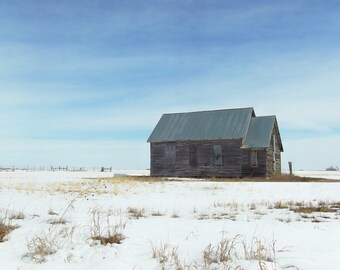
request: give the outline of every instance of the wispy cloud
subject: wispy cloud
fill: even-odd
[[[258,1],[254,3],[239,1],[105,1],[59,2],[16,1],[15,4],[1,2],[0,7],[0,81],[0,141],[17,140],[26,154],[6,148],[6,156],[19,160],[39,163],[52,158],[24,144],[42,146],[46,153],[56,145],[63,149],[70,147],[75,158],[94,161],[84,154],[82,146],[89,143],[93,152],[98,154],[109,140],[123,142],[110,146],[115,156],[120,156],[124,151],[118,144],[129,148],[127,139],[135,141],[142,154],[133,166],[147,163],[148,149],[145,141],[162,113],[237,107],[254,107],[258,115],[277,114],[284,142],[302,149],[306,146],[299,144],[301,136],[310,139],[332,138],[336,140],[340,130],[339,91],[340,50],[337,45],[340,41],[340,20],[338,16],[339,8],[335,3],[311,3],[307,1]],[[288,147],[285,155],[290,158],[293,151]],[[124,158],[125,165],[131,164]],[[29,152],[35,157],[29,159]],[[15,148],[15,141],[10,144]]]

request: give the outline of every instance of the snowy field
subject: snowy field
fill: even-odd
[[[272,183],[236,182],[230,183],[199,181],[150,181],[145,178],[123,177],[113,177],[114,173],[136,175],[147,175],[149,171],[89,172],[17,172],[0,172],[0,221],[7,226],[14,228],[0,243],[0,253],[1,269],[11,270],[22,269],[97,269],[145,269],[228,269],[233,270],[250,269],[298,269],[303,270],[340,269],[340,183]],[[297,175],[340,179],[340,174],[331,172],[302,172]],[[106,180],[99,180],[104,177],[112,177]]]
[[[340,172],[338,171],[295,171],[294,174],[301,177],[305,177],[322,178],[339,180],[340,178]]]

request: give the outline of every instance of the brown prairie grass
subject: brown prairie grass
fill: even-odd
[[[0,243],[5,241],[8,234],[12,232],[15,229],[19,227],[15,226],[14,226],[5,222],[4,223],[1,219],[0,221]]]
[[[24,256],[31,258],[34,262],[38,263],[42,263],[45,262],[47,256],[49,256],[57,252],[57,251],[60,247],[57,238],[57,234],[55,234],[50,230],[47,234],[43,234],[40,236],[36,236],[27,242],[28,253]]]
[[[62,248],[62,243],[61,238],[67,239],[71,244],[73,241],[73,235],[75,230],[75,226],[68,227],[64,227],[61,229],[56,229],[57,227],[52,224],[49,228],[47,232],[40,233],[40,234],[35,236],[29,240],[27,240],[27,246],[28,252],[22,257],[31,259],[34,263],[43,263],[46,261],[46,257],[55,254],[58,250]]]
[[[313,221],[310,222],[314,223],[318,223],[323,222],[319,219],[315,219],[317,218],[311,220]]]
[[[102,181],[106,182],[115,183],[120,183],[139,182],[162,182],[166,181],[167,178],[161,177],[143,176],[119,176],[117,177],[113,177],[95,178],[95,179],[100,182]],[[93,178],[86,178],[89,180],[93,180]]]
[[[50,208],[48,211],[48,214],[51,215],[58,215],[58,213],[54,211],[54,210]]]
[[[9,214],[9,219],[12,220],[16,219],[17,220],[23,220],[25,217],[24,213],[20,212],[16,212],[18,213],[14,213],[10,215]]]
[[[76,227],[75,225],[68,227],[64,227],[59,231],[60,237],[70,240],[69,241],[71,244],[73,241],[73,235],[75,231]]]
[[[204,220],[212,218],[209,216],[211,215],[205,214],[207,213],[201,213],[203,214],[199,214],[197,217],[198,220]]]
[[[257,206],[255,203],[251,203],[250,206],[250,210],[256,210]]]
[[[213,178],[209,179],[209,181],[216,182],[316,182],[329,183],[340,182],[340,180],[328,179],[322,178],[302,177],[294,175],[284,174],[278,174],[269,178],[261,177],[254,177],[234,178]]]
[[[328,203],[329,207],[330,208],[334,210],[336,210],[340,212],[340,201],[336,201]]]
[[[123,234],[123,230],[125,229],[126,225],[126,221],[119,220],[111,226],[110,220],[110,216],[106,213],[103,217],[103,212],[97,209],[93,209],[91,212],[92,214],[92,219],[90,227],[91,234],[91,238],[94,242],[98,242],[102,245],[113,244],[120,244],[126,238]],[[106,219],[106,226],[103,226],[103,220]]]
[[[171,218],[179,218],[180,216],[178,212],[179,211],[176,211],[174,210],[171,216]]]
[[[15,229],[19,227],[16,225],[12,225],[11,223],[12,219],[10,218],[13,214],[12,215],[8,215],[9,211],[8,209],[5,209],[5,213],[0,215],[0,243],[6,241],[7,239],[8,234],[9,234]]]
[[[163,243],[157,246],[151,242],[152,256],[152,258],[157,260],[160,265],[162,270],[168,269],[183,270],[197,270],[201,269],[203,270],[203,268],[196,264],[187,264],[183,261],[180,258],[178,252],[178,247],[167,243],[163,244]]]
[[[163,265],[167,262],[171,260],[171,254],[172,254],[171,250],[177,250],[177,247],[172,247],[168,244],[167,243],[163,244],[162,242],[159,246],[157,246],[152,243],[151,244],[152,254],[152,258],[157,259],[161,265]]]
[[[216,245],[214,246],[210,244],[204,249],[203,254],[203,258],[205,266],[208,266],[212,264],[224,264],[230,262],[231,262],[237,257],[236,252],[236,246],[239,240],[240,236],[241,235],[236,235],[235,237],[229,238],[223,237],[220,242]]]
[[[340,201],[297,201],[287,200],[289,201],[281,200],[272,202],[263,200],[265,201],[253,202],[249,203],[245,205],[243,204],[238,204],[234,202],[230,202],[218,201],[213,203],[211,207],[218,208],[223,208],[224,210],[228,210],[232,213],[237,214],[236,210],[240,208],[243,212],[245,208],[246,209],[251,210],[256,215],[256,219],[261,218],[258,216],[263,216],[269,213],[267,210],[271,210],[270,213],[276,210],[283,210],[288,213],[290,211],[299,214],[296,218],[297,221],[301,221],[301,218],[305,218],[304,216],[309,214],[316,213],[324,213],[328,214],[325,219],[337,218],[337,215],[340,215]],[[216,218],[215,219],[227,218],[221,214],[211,215],[212,214],[202,213],[197,215],[197,211],[195,214],[199,220]],[[278,218],[278,221],[288,223],[293,220],[290,218]],[[307,216],[306,218],[310,219],[312,218]],[[334,213],[336,215],[330,215]]]
[[[234,269],[243,269],[239,266],[235,265],[237,260],[241,259],[258,262],[258,269],[266,269],[266,262],[276,264],[276,254],[275,241],[273,241],[271,245],[267,246],[263,240],[253,237],[250,242],[240,235],[237,235],[233,237],[227,237],[223,236],[221,240],[218,244],[214,246],[210,244],[204,249],[203,254],[204,265],[209,268],[210,264],[226,264],[233,265]]]
[[[27,241],[27,246],[28,252],[22,258],[28,258],[36,263],[44,263],[47,257],[54,254],[63,247],[63,241],[61,241],[61,238],[67,239],[71,244],[73,240],[73,234],[75,230],[75,226],[67,227],[62,227],[61,229],[55,226],[57,223],[49,226],[49,227],[47,232],[43,232],[35,236]]]
[[[218,201],[213,203],[213,207],[220,208],[229,209],[234,211],[238,211],[240,207],[242,207],[242,205],[241,205],[237,202],[233,201],[229,202]]]
[[[46,261],[46,257],[55,253],[61,248],[60,238],[64,238],[68,237],[70,242],[72,242],[72,239],[75,228],[74,226],[69,229],[65,228],[60,229],[60,228],[57,224],[66,224],[64,217],[68,210],[72,207],[75,200],[79,198],[81,194],[79,194],[74,198],[73,198],[64,211],[60,218],[51,221],[50,226],[47,233],[42,233],[33,237],[33,238],[27,241],[27,246],[28,252],[22,258],[28,258],[37,263],[42,263]],[[48,212],[49,215],[59,215],[50,208]]]
[[[160,245],[156,245],[151,242],[152,258],[156,259],[160,265],[160,269],[192,270],[193,269],[198,270],[215,269],[238,270],[244,269],[239,264],[239,260],[253,261],[257,262],[259,270],[266,270],[268,265],[269,264],[274,267],[269,269],[277,269],[275,240],[270,245],[266,245],[264,241],[254,236],[251,241],[247,241],[242,235],[239,234],[233,237],[227,237],[223,235],[221,240],[216,245],[208,244],[202,252],[202,258],[188,264],[180,259],[178,251],[178,246],[171,245],[168,243],[161,243]]]
[[[91,237],[91,239],[95,241],[99,241],[101,245],[114,244],[121,244],[122,240],[126,239],[125,238],[122,234],[113,233],[111,234],[106,236],[100,235],[96,235]]]
[[[335,203],[329,202],[321,201],[316,204],[318,205],[314,205],[311,203],[306,203],[302,202],[294,204],[291,206],[290,210],[295,212],[296,213],[301,213],[308,214],[316,212],[329,213],[333,213],[337,212],[337,209],[333,207],[336,205],[336,201]]]
[[[64,225],[68,222],[63,218],[59,219],[52,219],[48,220],[48,223],[52,225],[55,225],[60,224]]]
[[[183,179],[186,181],[198,181],[221,182],[312,182],[331,183],[340,182],[340,180],[321,178],[305,177],[301,177],[296,175],[282,174],[276,174],[269,178],[263,177],[254,177],[232,178],[222,178],[224,177],[219,178],[213,177],[195,178],[195,177],[191,179],[178,177],[175,178],[171,177],[164,177],[142,176],[127,176],[108,178],[99,178],[96,180],[103,181],[107,181],[115,183],[143,182],[153,183],[154,182],[170,182],[183,181]],[[212,189],[218,189],[217,186]]]
[[[278,209],[288,209],[289,207],[289,203],[282,201],[277,201],[276,203],[275,201],[273,208]]]
[[[159,211],[153,211],[151,214],[151,216],[164,216],[164,213],[163,213],[158,210]]]
[[[236,221],[237,219],[237,215],[233,213],[230,213],[223,212],[219,213],[214,213],[210,214],[206,213],[201,213],[196,216],[197,219],[200,220],[207,220],[212,219],[217,220],[228,219],[226,220]]]
[[[259,262],[275,262],[276,258],[276,254],[275,241],[272,242],[271,245],[266,245],[265,241],[262,240],[256,237],[253,237],[250,242],[246,242],[245,240],[242,241],[244,257],[247,260],[257,260],[261,265],[263,264]]]
[[[130,217],[137,219],[144,217],[145,217],[145,209],[143,208],[139,208],[129,207],[127,210],[128,213]]]
[[[148,182],[150,183],[155,182],[159,182],[172,181],[170,182],[183,181],[184,178],[186,182],[187,181],[200,181],[221,182],[326,182],[340,182],[339,180],[320,178],[302,177],[294,175],[284,174],[277,174],[269,178],[261,177],[254,177],[232,178],[214,178],[216,177],[195,178],[195,177],[191,180],[186,179],[188,178],[175,177],[177,178],[169,177],[164,177],[142,176],[125,176],[106,178],[97,178],[98,181],[106,181],[116,183],[139,182]]]
[[[335,209],[333,209],[327,206],[323,207],[313,206],[309,206],[304,207],[300,207],[291,209],[296,213],[308,213],[321,212],[326,213],[337,212],[337,210]]]

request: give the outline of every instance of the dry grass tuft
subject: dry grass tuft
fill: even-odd
[[[243,268],[239,265],[240,261],[253,261],[257,263],[259,270],[267,270],[267,267],[270,263],[272,269],[277,269],[275,240],[269,246],[265,245],[265,242],[255,237],[248,243],[240,234],[233,237],[225,237],[223,234],[221,241],[214,245],[210,244],[202,251],[202,260],[195,261],[187,264],[180,260],[178,253],[178,247],[167,243],[158,245],[151,243],[152,254],[152,258],[156,259],[160,265],[160,269],[164,269],[189,270],[193,269],[198,270],[216,269],[235,270],[243,270]]]
[[[75,226],[67,228],[63,228],[58,231],[55,226],[51,225],[49,228],[48,232],[36,236],[27,242],[28,253],[23,256],[25,258],[30,258],[33,262],[38,263],[43,263],[46,261],[46,257],[55,254],[58,250],[62,248],[63,241],[61,241],[61,238],[67,239],[71,244],[73,240],[73,234],[75,230]]]
[[[315,207],[311,206],[309,207],[303,207],[293,208],[292,210],[296,213],[307,213],[322,212],[327,213],[333,212],[337,212],[337,210],[327,207]]]
[[[92,219],[90,228],[91,230],[91,238],[94,242],[98,242],[102,245],[113,244],[120,244],[126,238],[123,234],[123,230],[124,230],[126,226],[126,222],[121,220],[112,225],[111,225],[109,216],[107,212],[105,217],[103,217],[103,212],[93,208],[92,213]],[[104,218],[106,219],[106,226],[102,225]]]
[[[276,209],[285,209],[289,208],[289,204],[286,202],[282,201],[278,201],[276,202],[275,202],[273,207]]]
[[[8,216],[8,212],[7,208],[4,214],[0,216],[0,243],[5,241],[7,240],[7,236],[15,229],[19,227],[11,224],[11,220],[13,220]]]
[[[313,205],[312,203],[305,204],[307,203],[301,202],[297,203],[294,205],[292,205],[290,210],[295,212],[296,213],[310,214],[316,212],[329,213],[333,213],[337,212],[337,208],[333,206],[336,206],[336,203],[327,202],[323,201],[319,201],[317,205]]]
[[[250,210],[256,210],[257,207],[255,203],[251,203],[250,206]]]
[[[215,247],[210,244],[204,249],[203,254],[203,258],[205,266],[208,266],[212,264],[224,264],[233,261],[237,252],[236,250],[236,246],[240,237],[240,235],[236,235],[236,236],[232,238],[228,238],[222,237],[222,239]]]
[[[64,219],[63,218],[59,219],[52,219],[48,220],[48,223],[52,225],[55,225],[60,224],[64,225],[68,222]]]
[[[258,261],[261,265],[265,262],[275,262],[276,258],[275,259],[276,255],[275,242],[274,240],[271,245],[267,246],[263,240],[256,238],[258,237],[253,237],[251,241],[248,244],[244,239],[242,243],[243,245],[244,258],[247,260],[254,260]]]
[[[49,215],[58,215],[58,213],[56,213],[53,209],[49,209],[48,212]]]
[[[167,179],[163,177],[144,176],[119,176],[117,177],[112,177],[100,178],[96,178],[97,181],[105,181],[113,183],[120,183],[139,182],[163,182]],[[91,179],[93,178],[89,178],[87,179]]]
[[[59,248],[59,246],[56,237],[54,236],[50,233],[51,234],[44,234],[41,236],[37,236],[27,242],[27,247],[29,252],[25,255],[31,258],[34,262],[38,263],[42,263],[46,261],[46,256],[52,255],[52,254],[56,253]]]
[[[151,214],[151,216],[164,216],[164,213],[163,213],[158,210],[159,211],[153,211]]]
[[[14,226],[4,222],[1,219],[0,221],[0,242],[4,242],[6,239],[7,235],[11,233],[13,230],[17,228],[17,226]]]
[[[248,243],[241,235],[237,235],[230,238],[223,236],[221,240],[218,244],[214,246],[210,244],[204,249],[203,254],[204,266],[209,269],[209,267],[213,264],[223,265],[227,267],[227,269],[243,269],[237,263],[238,260],[243,260],[256,261],[258,264],[258,269],[263,270],[267,269],[266,263],[268,262],[276,265],[276,254],[275,241],[273,241],[271,246],[266,246],[263,241],[255,237]]]
[[[71,244],[73,241],[73,235],[75,231],[76,227],[76,226],[72,225],[74,226],[69,227],[65,227],[61,229],[60,229],[59,233],[62,238],[68,239]]]
[[[19,220],[23,220],[25,217],[24,213],[20,212],[16,212],[16,213],[11,214],[9,217],[10,220],[15,220],[13,219]]]
[[[173,211],[173,214],[172,212],[171,218],[179,218],[180,217],[178,211]]]
[[[130,217],[137,219],[144,217],[145,217],[145,209],[143,208],[135,208],[129,207],[127,210],[128,213]]]
[[[118,233],[113,233],[107,236],[103,236],[95,235],[97,236],[92,236],[91,239],[95,241],[99,241],[101,245],[114,244],[121,244],[122,240],[126,239],[125,238],[122,234]]]
[[[158,246],[157,246],[152,243],[151,244],[152,254],[152,258],[157,259],[160,264],[163,265],[167,262],[171,260],[170,259],[171,252],[169,252],[170,248],[170,245],[168,244],[162,244],[162,243]]]
[[[340,211],[340,201],[336,201],[338,202],[332,202],[330,206],[331,208],[335,209],[339,209]]]
[[[178,248],[177,246],[173,246],[167,243],[163,244],[162,243],[158,246],[157,246],[152,243],[151,244],[152,254],[152,258],[157,259],[157,260],[160,265],[162,270],[165,269],[185,270],[196,269],[196,270],[200,269],[202,269],[195,265],[188,265],[184,262],[182,262],[179,256],[178,252]]]

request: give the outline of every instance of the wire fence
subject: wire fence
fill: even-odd
[[[21,166],[1,167],[0,165],[0,171],[10,172],[19,171],[61,171],[78,172],[89,171],[108,172],[112,172],[112,167],[85,167],[65,166],[27,166],[19,167]]]

